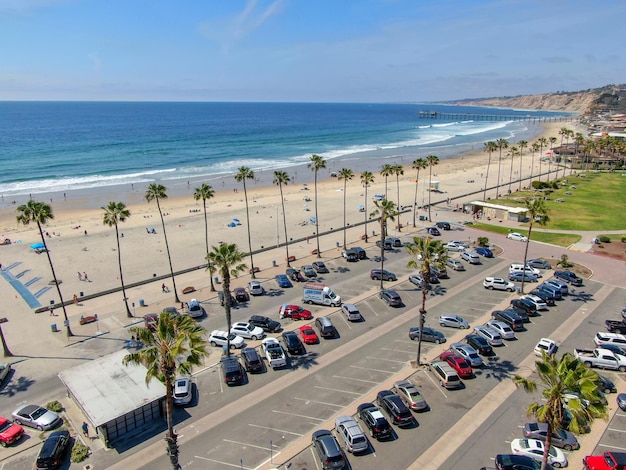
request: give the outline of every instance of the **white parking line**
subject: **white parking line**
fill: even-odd
[[[350,377],[340,376],[334,375],[333,378],[337,378],[344,379],[352,381],[356,381],[374,384],[378,384],[380,382],[376,381],[373,381],[361,379],[358,379]]]
[[[314,420],[322,422],[326,420],[326,418],[319,418],[296,414],[294,413],[286,412],[278,410],[272,410],[272,412],[285,415],[301,417],[302,418]]]
[[[389,374],[393,374],[397,371],[384,370],[374,369],[370,367],[365,367],[353,365],[349,367],[353,368],[367,370],[372,371]]]
[[[254,470],[257,470],[263,468],[268,462],[273,465],[274,464],[273,459],[274,458],[281,454],[280,450],[270,455],[270,457],[257,466]]]
[[[598,447],[604,447],[612,449],[616,449],[620,451],[626,451],[626,448],[614,446],[611,446],[603,444],[598,444]]]
[[[270,448],[262,446],[255,445],[227,439],[223,439],[224,442],[232,443],[235,444],[240,445],[244,447],[251,447],[263,450],[270,451]]]
[[[224,465],[241,469],[252,469],[252,467],[248,467],[243,465],[243,461],[242,461],[238,464],[233,464],[226,462],[208,458],[200,456],[193,456],[196,458],[207,461],[213,462]]]
[[[381,348],[381,350],[396,352],[410,354],[414,354],[414,351],[396,350],[398,349],[388,348]]]
[[[431,374],[425,372],[425,374],[428,378],[442,394],[446,399],[448,398],[446,394],[443,391],[441,386],[432,378]]]
[[[306,398],[292,397],[296,400],[300,400],[305,402],[305,404],[314,403],[321,404],[326,406],[330,406],[335,407],[342,408],[346,405],[342,405],[325,402],[313,400]]]
[[[622,433],[626,433],[626,430],[622,429],[608,428],[610,431],[620,432]]]
[[[332,391],[356,395],[361,396],[362,394],[361,392],[357,392],[345,390],[331,388],[327,387],[315,386],[315,388]]]
[[[256,425],[256,424],[249,423],[248,425],[252,427],[274,431],[281,433],[287,434],[291,434],[300,437],[304,435],[299,433],[278,429],[265,426]]]
[[[373,359],[378,360],[391,362],[405,364],[406,362],[406,360],[401,360],[389,359],[377,357],[366,356],[366,359]]]

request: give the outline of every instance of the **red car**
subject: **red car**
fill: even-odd
[[[305,344],[315,344],[319,343],[319,339],[314,329],[310,325],[306,325],[299,328],[302,339]]]
[[[473,371],[471,367],[467,361],[461,356],[451,351],[446,351],[439,355],[440,359],[446,361],[451,367],[455,369],[461,378],[469,378],[473,377]]]
[[[0,417],[0,444],[3,448],[13,443],[21,438],[24,433],[24,429],[20,425],[16,424],[9,420],[3,417]]]
[[[281,319],[286,318],[290,318],[293,320],[307,320],[312,319],[312,315],[310,311],[306,310],[301,307],[297,305],[293,305],[283,304],[279,309],[279,316]]]

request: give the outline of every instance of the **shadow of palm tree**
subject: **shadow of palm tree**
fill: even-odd
[[[579,292],[574,292],[576,291],[572,290],[569,295],[570,299],[575,302],[581,302],[586,303],[591,301],[595,301],[594,297],[593,299],[593,294],[587,293],[583,291]]]
[[[4,396],[11,397],[15,396],[19,392],[23,392],[30,388],[35,382],[35,380],[21,376],[18,378],[13,380],[7,381],[6,385],[0,394],[0,396]]]
[[[507,379],[511,379],[514,372],[517,371],[517,366],[510,361],[506,360],[499,360],[497,356],[490,356],[485,362],[483,368],[475,371],[476,376],[482,376],[486,378],[493,378],[500,382]]]
[[[297,356],[289,356],[289,360],[288,367],[291,370],[295,370],[301,367],[304,369],[309,369],[318,363],[317,358],[319,353],[310,353],[310,352],[303,355]]]

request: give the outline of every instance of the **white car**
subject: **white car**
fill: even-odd
[[[525,242],[529,239],[525,236],[519,233],[515,232],[512,232],[507,235],[507,239],[508,239]]]
[[[484,287],[490,290],[500,290],[512,292],[515,290],[515,286],[513,283],[501,278],[497,277],[486,277],[483,282]]]
[[[466,248],[463,246],[458,242],[454,241],[449,241],[445,246],[448,251],[458,252],[462,251]]]
[[[495,330],[489,327],[483,326],[474,326],[474,332],[479,336],[483,338],[492,346],[503,346],[502,336]]]
[[[192,383],[190,377],[176,377],[174,383],[174,387],[173,394],[174,404],[181,405],[185,405],[190,403],[192,399]]]
[[[232,333],[247,339],[256,340],[264,338],[265,336],[264,330],[260,327],[251,324],[246,322],[238,322],[232,325],[231,332]]]
[[[505,339],[510,340],[515,339],[515,333],[510,326],[503,322],[496,320],[490,320],[485,323],[485,327],[486,326],[498,332],[504,340]]]
[[[599,332],[595,335],[594,340],[595,344],[599,347],[605,344],[612,344],[617,345],[621,347],[626,347],[626,336],[616,333],[603,332]]]
[[[214,347],[221,346],[219,347],[227,346],[229,340],[230,342],[230,348],[233,349],[237,348],[238,349],[242,348],[245,344],[244,339],[240,336],[236,335],[232,333],[229,334],[225,331],[219,330],[215,330],[210,333],[209,339],[209,343]]]
[[[537,356],[541,356],[543,350],[549,355],[555,354],[558,348],[558,347],[555,341],[548,338],[541,338],[537,344],[534,349],[534,354]]]
[[[523,267],[523,264],[514,263],[510,265],[509,269],[509,273],[521,272],[525,272],[525,273],[535,277],[539,278],[543,276],[542,271],[538,269],[527,265]]]
[[[201,317],[205,315],[205,310],[196,299],[191,299],[188,303],[187,301],[187,306],[186,313],[193,318],[196,318]]]
[[[461,356],[469,363],[472,368],[479,367],[483,366],[483,362],[477,351],[471,346],[467,344],[463,343],[452,343],[450,346],[451,351],[455,352]]]
[[[511,442],[511,451],[515,454],[523,455],[531,458],[540,463],[543,459],[544,443],[537,439],[513,439]],[[566,467],[568,463],[566,456],[561,450],[551,445],[549,452],[548,459],[548,464],[557,468]]]
[[[548,310],[548,307],[545,301],[539,297],[535,295],[526,295],[521,297],[521,299],[525,299],[535,305],[537,311],[541,311]]]
[[[250,281],[248,284],[248,290],[250,294],[250,295],[255,296],[264,295],[265,291],[260,281]]]

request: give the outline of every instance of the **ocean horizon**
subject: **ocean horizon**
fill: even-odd
[[[249,103],[152,102],[0,102],[0,142],[2,149],[0,164],[0,195],[7,197],[112,187],[122,185],[177,182],[202,179],[215,180],[234,174],[239,166],[245,165],[259,173],[305,165],[312,154],[321,155],[334,166],[343,161],[356,172],[380,168],[382,159],[394,159],[405,162],[432,154],[446,158],[480,147],[487,141],[505,138],[512,142],[532,139],[540,132],[541,124],[529,120],[422,119],[419,111],[457,114],[544,117],[569,116],[564,112],[535,111],[434,104]]]

